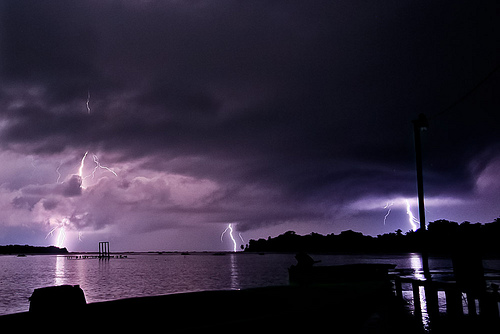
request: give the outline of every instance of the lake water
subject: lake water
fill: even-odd
[[[9,256],[0,256],[0,315],[26,311],[29,309],[29,299],[34,289],[47,286],[70,284],[80,285],[84,292],[88,303],[124,298],[206,290],[235,289],[284,285],[288,284],[288,267],[296,262],[293,254],[269,254],[263,255],[243,253],[230,253],[220,256],[216,256],[210,253],[194,253],[187,255],[165,253],[163,254],[127,254],[127,258],[103,260],[95,259],[69,259],[64,256],[40,255],[23,257]],[[421,259],[419,254],[402,254],[398,255],[312,255],[315,260],[321,260],[320,265],[334,265],[358,263],[385,263],[396,264],[398,269],[405,268],[421,271]],[[429,262],[431,270],[451,270],[451,260],[446,258],[431,258]],[[500,260],[484,260],[485,268],[500,270]]]

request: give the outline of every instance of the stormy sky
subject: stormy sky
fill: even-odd
[[[232,250],[227,234],[221,243],[220,235],[230,222],[245,240],[277,235],[291,229],[301,233],[337,233],[349,229],[372,235],[410,229],[406,201],[417,216],[415,161],[412,120],[424,112],[430,121],[427,131],[422,132],[427,218],[488,223],[500,216],[500,47],[499,7],[494,1],[363,1],[359,0],[317,1],[228,0],[116,1],[0,1],[0,244],[64,245],[70,250],[97,250],[97,241],[109,240],[112,250]]]

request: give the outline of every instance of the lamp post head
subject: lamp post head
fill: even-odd
[[[412,121],[412,122],[414,125],[415,129],[419,129],[426,130],[429,124],[428,125],[428,121],[426,117],[423,113],[420,113],[418,117],[418,119]]]

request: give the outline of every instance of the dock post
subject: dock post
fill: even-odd
[[[468,312],[469,316],[476,316],[477,314],[476,305],[476,301],[472,293],[471,292],[467,292],[467,300]]]
[[[412,284],[413,297],[414,307],[414,313],[415,317],[420,318],[421,318],[421,313],[420,292],[420,285],[418,281],[413,281]]]
[[[458,317],[463,315],[462,299],[462,295],[459,289],[455,286],[450,286],[445,290],[446,298],[446,313],[451,317]]]
[[[402,288],[402,284],[401,279],[399,276],[395,276],[395,286],[396,296],[401,300],[403,300]]]
[[[109,242],[99,242],[99,254],[98,256],[100,259],[105,258],[109,259],[110,257],[110,255]]]
[[[432,281],[426,281],[425,286],[425,293],[427,309],[430,319],[439,315],[439,310],[438,297],[437,290]]]

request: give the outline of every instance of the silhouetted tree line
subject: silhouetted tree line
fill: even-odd
[[[333,234],[323,235],[316,233],[300,236],[293,231],[289,231],[274,238],[251,240],[244,250],[250,252],[297,252],[302,251],[314,253],[381,253],[404,252],[419,252],[423,250],[437,254],[449,254],[459,251],[469,251],[478,252],[483,254],[500,255],[500,218],[496,218],[493,222],[484,224],[467,222],[459,223],[446,220],[439,220],[428,224],[427,230],[411,231],[404,233],[399,229],[393,233],[382,234],[375,237],[364,235],[360,232],[350,230],[344,231],[337,235]]]
[[[0,247],[0,254],[64,254],[68,253],[67,248],[61,248],[53,246],[42,247],[42,246],[18,245],[5,245]]]

